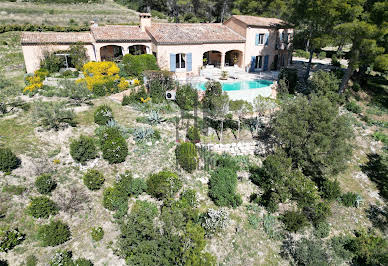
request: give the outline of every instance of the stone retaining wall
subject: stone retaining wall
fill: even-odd
[[[253,141],[249,142],[244,142],[225,144],[214,144],[210,143],[206,144],[200,143],[196,144],[200,149],[201,147],[206,148],[210,151],[220,154],[224,153],[228,153],[232,155],[265,155],[268,151],[269,147],[262,142],[256,141]]]

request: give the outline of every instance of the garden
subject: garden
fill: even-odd
[[[30,76],[26,76],[24,88],[4,75],[0,81],[0,262],[6,265],[125,265],[259,265],[264,264],[337,265],[342,264],[383,265],[386,260],[386,209],[387,185],[383,177],[387,174],[386,145],[386,110],[376,102],[363,100],[366,96],[355,83],[344,95],[337,94],[340,77],[339,71],[316,71],[306,83],[301,83],[293,69],[283,69],[279,77],[277,99],[259,97],[252,103],[230,100],[218,82],[207,82],[204,95],[189,85],[177,83],[171,73],[159,69],[153,55],[125,56],[121,62],[89,62],[80,46],[74,45],[68,52],[73,68],[64,71],[62,58],[48,53],[41,63],[41,68]],[[244,148],[226,150],[221,147],[237,147],[242,143],[254,143],[254,149]],[[176,99],[171,101],[164,99],[167,90],[176,90]]]

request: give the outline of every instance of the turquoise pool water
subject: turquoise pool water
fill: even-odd
[[[261,88],[269,86],[273,84],[273,82],[268,80],[255,80],[251,81],[245,80],[246,81],[226,82],[221,83],[222,85],[222,89],[225,91],[235,91],[249,89],[254,89]],[[205,82],[201,82],[203,83],[198,83],[194,85],[197,89],[202,90],[206,90],[205,86]]]

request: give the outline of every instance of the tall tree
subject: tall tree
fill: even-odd
[[[337,6],[337,2],[342,0],[318,0],[314,1],[308,0],[293,0],[292,6],[293,10],[290,20],[296,27],[297,30],[306,36],[309,44],[308,50],[310,53],[308,64],[304,77],[306,81],[309,76],[313,54],[315,49],[318,49],[323,47],[330,43],[332,39],[331,35],[334,24],[338,15]]]

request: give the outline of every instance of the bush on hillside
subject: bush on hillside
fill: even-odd
[[[47,218],[58,213],[59,209],[56,203],[47,197],[45,196],[37,196],[39,197],[32,198],[30,203],[27,208],[27,213],[36,218]]]
[[[57,184],[54,179],[53,179],[51,174],[43,174],[36,178],[35,182],[35,186],[40,194],[50,194],[50,192],[56,188]]]
[[[69,125],[73,127],[77,125],[77,123],[75,120],[75,115],[73,110],[68,108],[65,102],[44,102],[40,101],[35,104],[34,115],[34,119],[38,121],[40,125],[46,129],[52,129],[57,130],[68,127]]]
[[[89,61],[89,57],[87,56],[86,49],[82,44],[78,43],[77,44],[71,45],[69,51],[68,51],[70,56],[71,62],[72,65],[79,71],[81,71],[83,67],[83,65],[87,63]]]
[[[121,136],[109,137],[102,143],[102,147],[101,147],[103,155],[103,158],[109,162],[111,164],[119,163],[124,162],[128,154],[128,146],[124,137],[120,135]]]
[[[302,212],[296,211],[286,211],[281,218],[281,219],[284,224],[287,231],[293,232],[295,233],[303,228],[308,225],[308,221],[306,217]]]
[[[109,187],[105,189],[104,188],[103,197],[103,206],[107,209],[111,211],[114,211],[122,209],[127,209],[128,207],[128,195],[124,192],[116,187]]]
[[[228,168],[234,171],[235,172],[239,171],[241,168],[239,163],[236,159],[236,158],[226,153],[224,153],[224,154],[216,156],[216,166],[219,167]]]
[[[221,167],[213,171],[210,178],[209,183],[209,195],[216,205],[219,206],[236,207],[242,204],[242,200],[240,195],[236,194],[237,182],[237,174],[232,169],[226,168]]]
[[[198,164],[197,157],[197,153],[196,148],[194,144],[190,142],[187,142],[180,144],[176,147],[176,151],[175,151],[178,164],[186,171],[190,173],[191,173],[196,170]]]
[[[131,104],[131,97],[128,95],[124,95],[122,99],[122,106],[126,106]]]
[[[85,163],[85,162],[95,158],[98,156],[97,149],[94,139],[91,137],[81,135],[79,139],[73,140],[70,145],[70,154],[74,160],[81,163]]]
[[[50,74],[51,73],[55,73],[59,72],[60,68],[64,66],[64,58],[59,56],[56,56],[55,53],[52,53],[46,52],[43,59],[40,63],[40,67],[48,70]]]
[[[358,194],[357,194],[353,192],[347,192],[341,196],[341,203],[346,207],[356,207],[357,205]]]
[[[297,71],[296,69],[286,68],[282,68],[277,79],[282,80],[284,79],[287,85],[289,94],[294,94],[298,83],[298,78]]]
[[[8,172],[19,167],[21,163],[21,160],[8,148],[0,148],[0,171],[7,172]]]
[[[46,225],[42,225],[38,230],[38,237],[41,241],[43,246],[56,246],[64,243],[70,239],[71,238],[71,234],[69,226],[65,223],[61,221],[57,220],[59,221],[52,221],[48,224]]]
[[[336,180],[332,181],[327,179],[325,180],[324,180],[320,189],[324,198],[330,201],[337,200],[341,195],[341,189],[338,181]]]
[[[22,234],[17,228],[12,230],[2,231],[0,229],[0,252],[7,252],[11,250],[16,246],[22,243],[22,242],[25,238],[25,236],[26,235]]]
[[[311,206],[306,206],[303,208],[303,212],[306,216],[312,223],[315,226],[326,221],[327,217],[331,216],[331,208],[329,203],[325,202],[319,202],[317,203],[309,205]]]
[[[83,177],[83,181],[86,187],[91,190],[97,190],[101,188],[105,180],[105,179],[102,174],[98,171],[93,169],[90,169],[85,173]]]
[[[166,199],[173,198],[175,194],[179,191],[182,186],[182,183],[178,175],[172,172],[166,170],[153,174],[151,174],[147,180],[147,192],[154,197],[158,199]]]
[[[102,227],[96,227],[92,228],[91,232],[91,236],[93,240],[97,242],[103,239],[104,233],[104,231]]]
[[[325,238],[329,236],[330,230],[330,224],[326,222],[322,222],[318,224],[317,224],[314,229],[314,236],[318,238]]]
[[[176,91],[176,102],[181,109],[186,110],[193,110],[194,107],[198,105],[198,94],[197,89],[194,88],[190,85],[183,85],[178,87]]]
[[[186,136],[187,139],[191,142],[195,144],[200,142],[200,129],[199,131],[198,127],[192,126],[188,129]]]
[[[107,121],[114,120],[112,108],[107,105],[102,105],[98,107],[94,113],[94,122],[97,124],[102,126],[107,124],[109,122]]]
[[[130,195],[136,197],[146,191],[147,191],[147,184],[145,180],[141,178],[134,178],[131,183],[130,188]]]
[[[355,101],[350,101],[346,103],[345,107],[347,110],[356,114],[360,114],[362,111],[362,107],[358,105]]]

